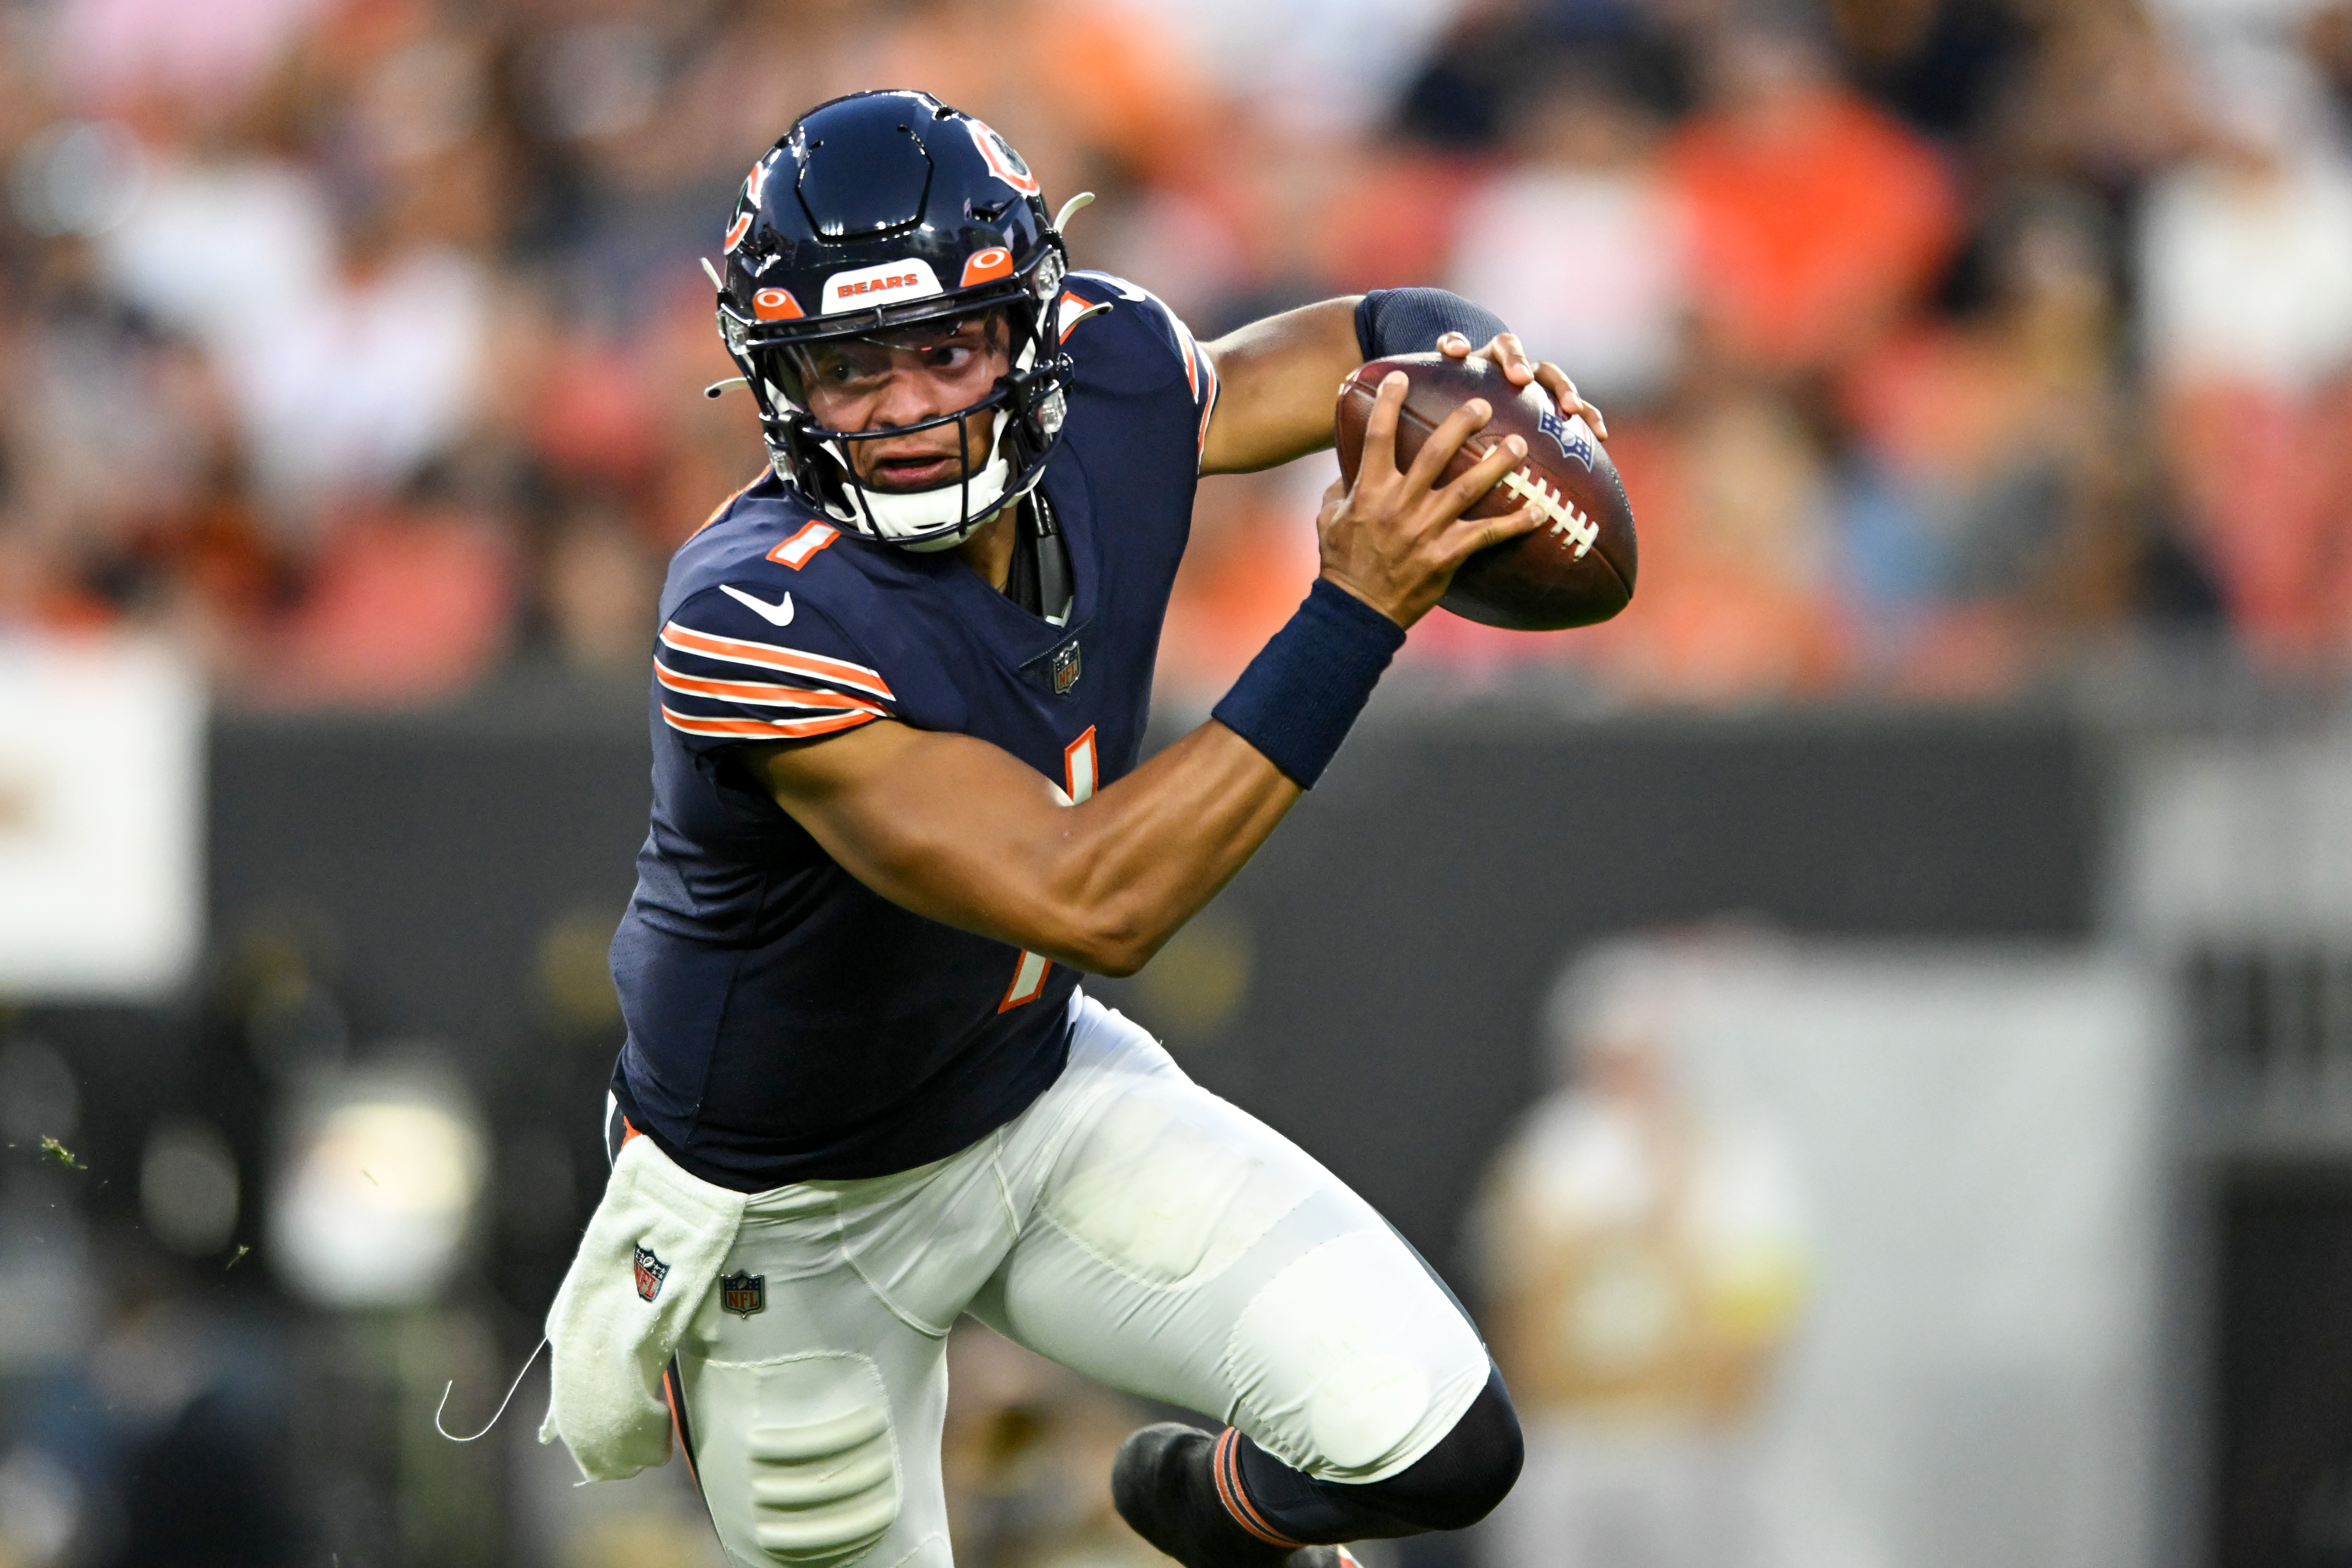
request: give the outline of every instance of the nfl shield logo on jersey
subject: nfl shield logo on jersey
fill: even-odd
[[[1074,639],[1058,649],[1052,655],[1049,665],[1053,689],[1056,696],[1066,694],[1076,684],[1081,675],[1080,644]]]
[[[721,1278],[723,1310],[746,1318],[765,1309],[764,1276],[740,1271]]]
[[[651,1302],[656,1298],[671,1268],[646,1247],[637,1246],[633,1252],[636,1291],[645,1301]]]

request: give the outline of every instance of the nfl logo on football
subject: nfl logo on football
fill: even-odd
[[[739,1271],[721,1278],[722,1307],[725,1311],[746,1318],[765,1309],[764,1276]]]

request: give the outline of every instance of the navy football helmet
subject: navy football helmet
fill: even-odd
[[[717,311],[719,329],[757,405],[774,471],[838,522],[862,534],[920,551],[953,546],[1038,482],[1065,421],[1069,365],[1055,328],[1067,254],[1028,166],[994,130],[923,92],[885,89],[839,98],[807,112],[750,172],[725,230]],[[872,336],[1000,310],[1010,331],[1011,369],[979,403],[912,426],[862,433],[824,428],[807,411],[800,352],[823,340]],[[987,460],[976,468],[966,456],[958,479],[927,490],[892,493],[863,484],[849,456],[851,443],[984,418],[992,421]]]

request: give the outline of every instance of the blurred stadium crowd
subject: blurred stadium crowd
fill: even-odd
[[[915,83],[991,119],[1037,166],[1051,198],[1100,192],[1071,234],[1077,259],[1145,282],[1207,334],[1321,295],[1412,282],[1444,282],[1494,307],[1607,409],[1643,535],[1637,611],[1601,632],[1520,637],[1435,617],[1411,655],[1448,679],[1539,679],[1635,701],[1747,702],[1849,690],[1950,700],[2002,696],[2136,647],[2189,646],[2299,680],[2352,664],[2352,7],[2276,0],[16,0],[0,39],[0,151],[10,174],[0,300],[0,626],[151,628],[176,640],[240,704],[387,703],[442,699],[520,664],[638,680],[664,557],[760,460],[748,406],[697,395],[727,373],[699,268],[740,172],[803,107],[862,86]],[[1310,571],[1315,471],[1208,483],[1162,657],[1170,693],[1215,691],[1288,611]]]

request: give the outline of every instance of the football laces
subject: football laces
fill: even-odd
[[[1570,500],[1549,482],[1533,477],[1525,468],[1506,472],[1500,483],[1532,507],[1547,521],[1551,534],[1574,541],[1571,559],[1581,559],[1598,540],[1599,527]]]

